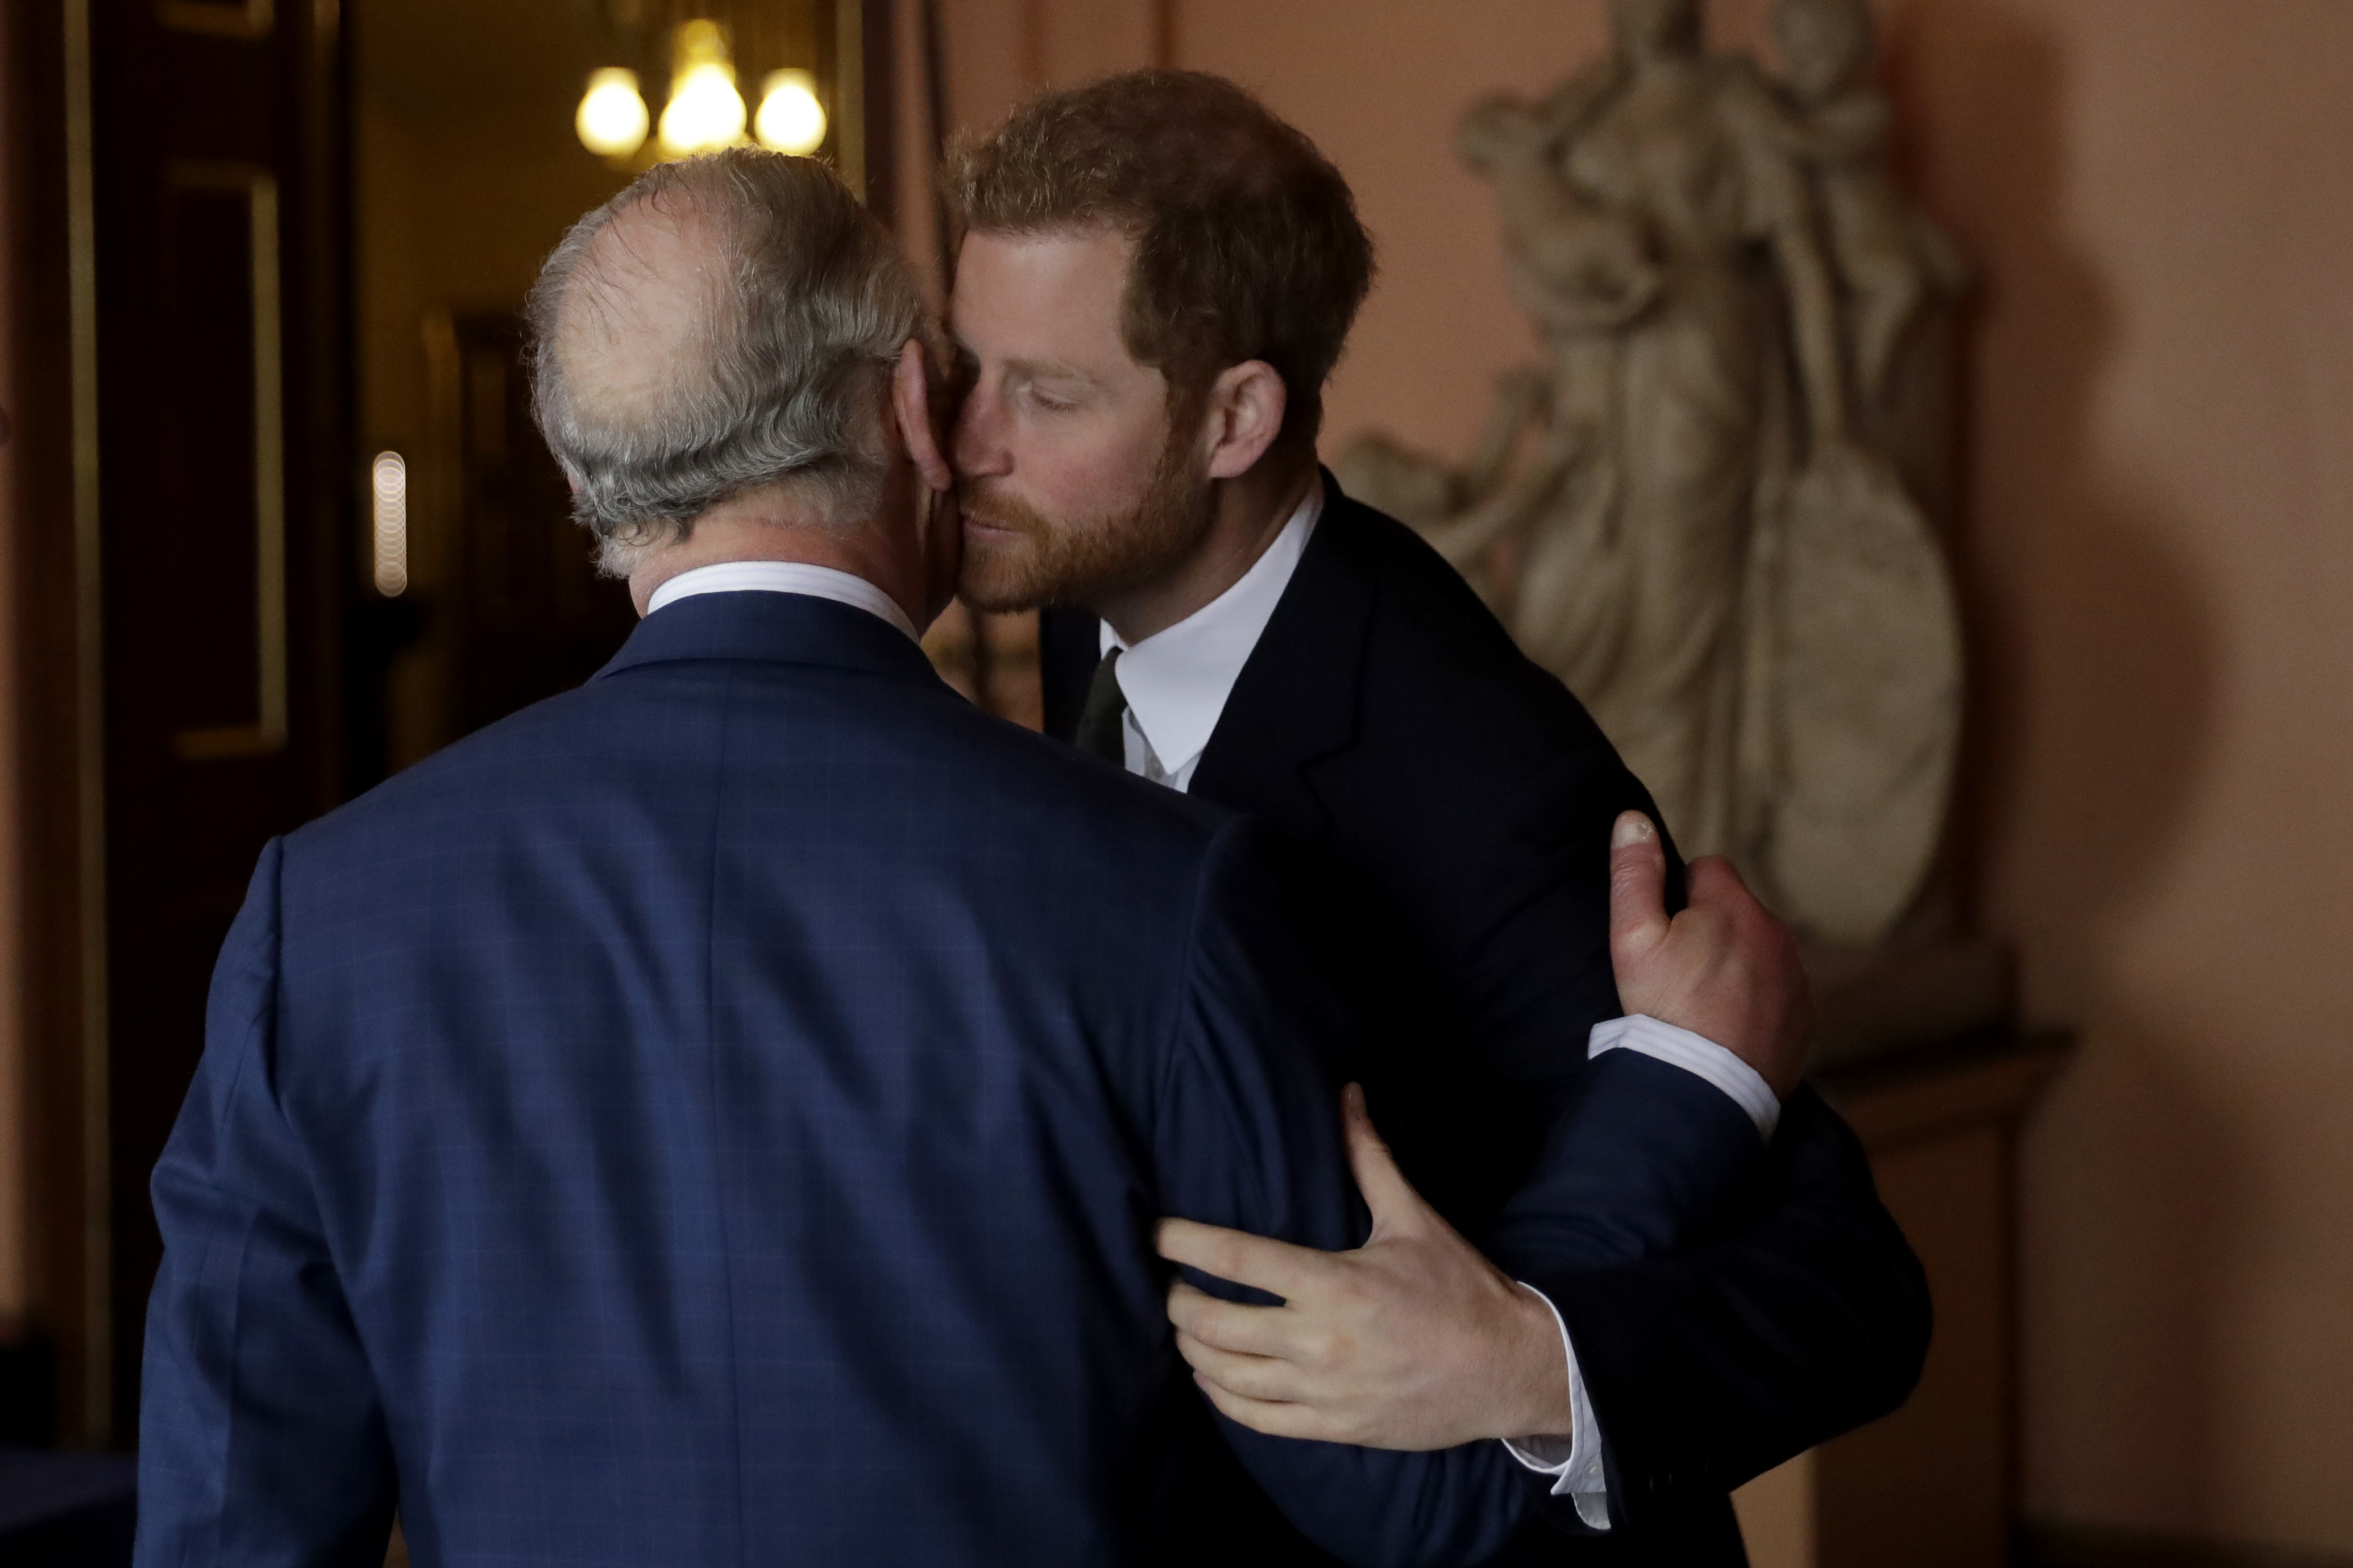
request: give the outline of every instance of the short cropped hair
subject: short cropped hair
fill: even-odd
[[[656,166],[573,227],[545,262],[526,307],[535,420],[575,489],[574,515],[599,539],[605,569],[623,575],[645,548],[690,534],[694,519],[729,497],[781,481],[798,481],[820,521],[851,528],[873,513],[888,471],[879,409],[901,347],[927,330],[922,296],[892,237],[823,163],[745,147]],[[647,404],[620,413],[569,384],[560,351],[565,304],[579,291],[611,287],[594,241],[617,216],[646,202],[714,227],[723,252],[673,379]]]
[[[1262,359],[1281,374],[1288,393],[1284,437],[1313,438],[1321,422],[1322,392],[1373,279],[1374,254],[1345,181],[1308,139],[1235,83],[1208,73],[1148,68],[1043,95],[1020,106],[989,136],[958,142],[943,168],[943,194],[956,238],[973,231],[1020,235],[1105,226],[1130,237],[1137,247],[1123,306],[1122,338],[1131,355],[1168,376],[1174,404],[1198,397],[1224,368]]]

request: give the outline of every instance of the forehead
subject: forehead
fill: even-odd
[[[1119,327],[1135,243],[1113,228],[1089,228],[1018,235],[978,230],[967,236],[959,253],[949,308],[950,328],[961,343],[986,355],[1064,359],[1091,363],[1108,356],[1130,360]]]

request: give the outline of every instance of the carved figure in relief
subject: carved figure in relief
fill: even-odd
[[[1536,327],[1546,361],[1504,374],[1493,416],[1469,460],[1458,468],[1378,433],[1355,441],[1337,459],[1344,485],[1417,524],[1487,595],[1524,648],[1576,690],[1654,795],[1687,852],[1731,852],[1800,924],[1838,941],[1869,942],[1886,930],[1916,889],[1940,830],[1957,710],[1958,647],[1938,548],[1887,461],[1861,440],[1852,389],[1877,384],[1929,288],[1918,234],[1889,226],[1905,209],[1876,170],[1884,129],[1862,135],[1870,40],[1831,0],[1789,0],[1783,24],[1804,53],[1806,87],[1776,88],[1748,59],[1705,51],[1699,0],[1609,0],[1614,50],[1533,103],[1502,95],[1476,105],[1460,124],[1458,154],[1496,189],[1507,282]]]
[[[1847,289],[1855,387],[1865,399],[1882,399],[1906,334],[1933,300],[1957,295],[1968,282],[1968,266],[1949,239],[1896,188],[1886,168],[1894,110],[1873,81],[1873,23],[1868,0],[1780,0],[1771,26],[1783,67],[1785,93],[1797,112],[1783,132],[1819,195],[1837,270]]]

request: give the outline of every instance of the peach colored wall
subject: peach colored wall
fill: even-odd
[[[1969,391],[1974,426],[1961,571],[1976,630],[1980,719],[1972,740],[1974,881],[1983,924],[2020,943],[2031,1016],[2082,1027],[2082,1053],[2029,1130],[2022,1172],[2027,1509],[2045,1519],[2353,1550],[2353,24],[2343,0],[1881,0],[1915,184],[1982,269]],[[1493,374],[1529,353],[1529,333],[1505,297],[1487,193],[1451,161],[1451,123],[1482,91],[1539,89],[1602,46],[1601,0],[1176,0],[1176,61],[1236,76],[1314,136],[1350,177],[1382,248],[1383,274],[1330,398],[1334,437],[1373,425],[1459,451],[1482,415]],[[1152,33],[1146,4],[1081,7],[1072,0],[970,0],[950,9],[957,117],[978,124],[1030,84],[1144,62]],[[1753,45],[1768,0],[1719,0],[1717,41]]]
[[[1981,886],[1988,924],[2021,942],[2031,1011],[2084,1026],[2084,1053],[2029,1138],[2024,1172],[2028,1502],[2046,1514],[2346,1550],[2353,1547],[2353,899],[2339,879],[2353,841],[2341,802],[2353,780],[2353,668],[2344,602],[2353,581],[2353,10],[2336,0],[1913,0],[1901,61],[1926,188],[1992,279],[1978,336],[1975,493],[1967,567],[1987,688]]]
[[[943,8],[944,49],[952,65],[948,97],[952,121],[965,126],[985,127],[1026,91],[1045,84],[1070,84],[1108,72],[1154,63],[1155,0],[959,0]]]

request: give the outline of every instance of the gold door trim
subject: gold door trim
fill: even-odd
[[[246,0],[241,7],[188,0],[158,0],[155,12],[160,24],[170,30],[231,38],[259,39],[269,36],[274,26],[274,0]]]
[[[251,724],[185,729],[174,735],[173,751],[185,761],[209,761],[263,756],[282,751],[288,741],[289,691],[284,471],[284,426],[277,181],[268,169],[247,163],[175,161],[165,168],[165,184],[173,188],[232,192],[247,195],[250,218],[256,501],[257,721]]]
[[[83,1345],[80,1428],[84,1440],[103,1446],[112,1436],[111,1204],[104,763],[95,214],[90,0],[64,0],[64,37],[76,668],[76,777],[79,932],[82,1200],[81,1311]]]

